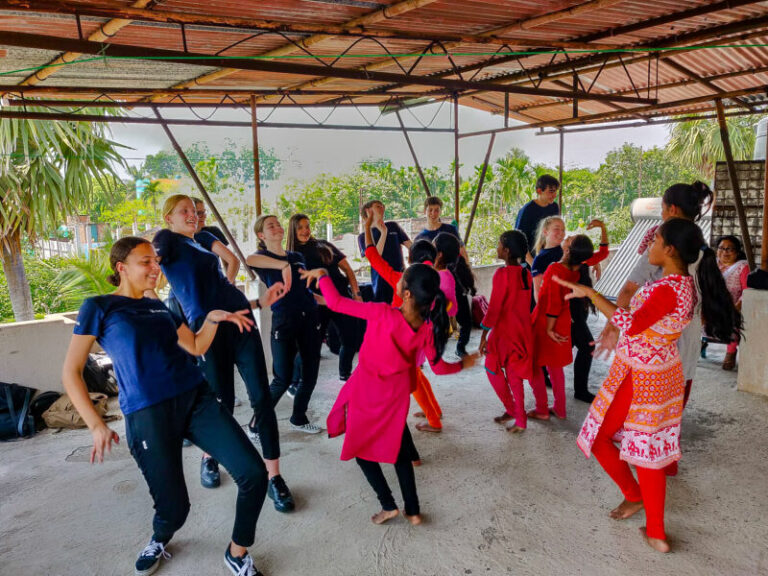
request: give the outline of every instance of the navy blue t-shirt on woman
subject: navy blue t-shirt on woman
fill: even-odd
[[[525,204],[518,213],[516,219],[515,228],[519,230],[525,234],[529,245],[529,252],[534,253],[534,246],[536,232],[540,221],[549,216],[555,216],[560,214],[560,210],[558,204],[554,202],[551,204],[542,207],[532,200]]]
[[[533,276],[543,275],[549,265],[562,259],[564,252],[561,246],[556,246],[551,248],[545,248],[538,252],[532,263],[531,270]]]
[[[210,249],[217,238],[208,232],[201,232],[195,235],[195,239],[165,229],[158,232],[153,240],[156,251],[161,258],[161,269],[168,280],[190,326],[194,326],[212,310],[217,309],[233,312],[244,309],[250,309],[250,303],[243,293],[230,283],[221,270],[218,257]]]
[[[266,250],[258,250],[256,254],[287,262],[291,265],[292,275],[291,287],[287,294],[271,305],[271,311],[275,314],[292,312],[296,313],[312,309],[317,306],[311,291],[306,286],[306,281],[301,279],[299,275],[299,269],[306,269],[304,258],[299,252],[286,251],[285,256],[281,256]],[[277,282],[282,282],[282,270],[266,268],[251,267],[265,284],[270,287]]]
[[[178,345],[177,323],[161,301],[148,298],[135,299],[124,296],[109,294],[86,299],[80,308],[73,334],[95,336],[99,344],[107,353],[112,360],[119,389],[119,404],[122,411],[126,415],[148,407],[193,389],[204,382],[203,375],[192,357]]]

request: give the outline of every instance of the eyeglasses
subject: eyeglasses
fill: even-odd
[[[731,247],[718,247],[717,250],[720,251],[729,253],[733,253],[737,251],[735,248]]]
[[[205,210],[198,210],[196,213],[198,217],[205,216],[207,215],[207,211]]]

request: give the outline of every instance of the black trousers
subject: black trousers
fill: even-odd
[[[320,319],[316,308],[308,311],[293,311],[286,313],[273,314],[271,338],[271,347],[273,359],[273,380],[270,386],[270,394],[273,407],[277,404],[293,380],[294,368],[297,352],[301,358],[301,380],[294,399],[293,410],[290,420],[293,425],[303,425],[309,423],[306,413],[318,377],[322,339]]]
[[[587,324],[588,312],[584,305],[583,299],[572,299],[571,304],[571,313],[572,317],[571,332],[572,344],[577,350],[573,366],[574,376],[574,397],[583,397],[589,394],[588,384],[595,346],[593,336]]]
[[[461,294],[457,288],[457,303],[458,305],[456,318],[459,328],[458,347],[466,347],[470,338],[472,327],[471,301],[469,295]]]
[[[253,423],[259,432],[264,458],[272,460],[280,457],[279,435],[277,421],[272,403],[265,359],[259,331],[254,327],[250,332],[244,331],[240,333],[237,327],[230,323],[221,323],[210,347],[206,354],[198,360],[208,382],[226,409],[232,414],[234,407],[234,369],[236,365],[245,384],[253,412]],[[196,323],[192,330],[198,330],[204,319]]]
[[[359,349],[360,341],[360,320],[344,314],[333,312],[325,306],[318,306],[321,328],[320,327],[321,337],[327,336],[330,349],[339,356],[338,367],[340,376],[347,376],[351,374],[355,355]],[[297,385],[301,382],[302,366],[301,355],[297,354],[294,365],[292,383]],[[335,338],[335,342],[331,342],[331,338]],[[334,350],[334,345],[339,347]]]
[[[261,458],[239,425],[223,405],[219,403],[208,385],[204,384],[188,392],[125,416],[127,441],[129,448],[145,479],[154,502],[153,537],[156,541],[167,543],[186,520],[190,506],[182,465],[182,441],[186,437],[221,463],[232,476],[238,487],[232,540],[239,546],[253,545],[256,526],[267,489],[267,471]]]
[[[415,482],[415,476],[412,461],[418,456],[409,430],[406,424],[403,434],[400,451],[394,466],[404,501],[405,515],[416,515],[420,513],[419,502]],[[387,511],[396,510],[397,506],[389,486],[379,463],[366,460],[359,458],[355,458],[370,485],[374,490],[383,509]]]

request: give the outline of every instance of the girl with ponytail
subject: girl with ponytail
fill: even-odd
[[[398,515],[399,511],[379,463],[394,464],[404,500],[406,517],[414,525],[422,523],[413,468],[415,448],[406,423],[413,372],[427,358],[436,374],[451,374],[473,365],[477,356],[466,356],[458,363],[446,363],[441,358],[448,336],[448,322],[445,297],[440,288],[439,274],[427,264],[413,264],[405,271],[395,290],[403,302],[399,309],[383,303],[360,302],[341,296],[324,269],[302,270],[300,276],[310,284],[315,279],[330,310],[367,320],[367,327],[357,365],[350,378],[344,385],[327,419],[327,428],[330,438],[345,434],[341,457],[342,461],[354,458],[379,499],[382,510],[371,517],[373,523],[382,524]]]
[[[648,261],[662,270],[662,279],[646,285],[632,298],[629,309],[618,307],[590,287],[555,278],[558,283],[572,291],[568,298],[588,297],[621,333],[609,373],[589,411],[577,441],[585,455],[593,455],[622,491],[625,500],[609,514],[617,521],[628,518],[644,508],[646,513],[646,526],[640,531],[648,544],[659,552],[669,552],[664,525],[664,509],[666,478],[665,468],[680,459],[680,429],[685,387],[682,361],[677,342],[694,317],[697,290],[701,294],[702,310],[707,334],[722,340],[740,334],[742,326],[741,314],[735,307],[718,268],[714,252],[706,244],[698,226],[691,219],[671,218],[659,227],[648,250]],[[617,433],[621,437],[619,449],[613,444]],[[632,473],[629,464],[636,466],[637,481]]]
[[[476,292],[474,276],[466,260],[461,254],[462,247],[458,238],[452,234],[444,232],[437,235],[433,242],[437,251],[436,267],[439,269],[443,268],[449,270],[454,277],[456,286],[456,296],[458,307],[456,318],[459,325],[459,335],[455,353],[460,357],[467,354],[466,347],[470,337],[472,328],[471,298]]]

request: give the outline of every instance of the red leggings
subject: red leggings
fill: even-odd
[[[504,406],[506,413],[515,417],[515,425],[520,428],[525,429],[527,426],[527,417],[525,409],[525,404],[523,383],[523,379],[519,377],[510,364],[502,367],[499,362],[492,361],[491,365],[489,365],[489,357],[486,357],[486,373],[491,384],[494,390]]]
[[[546,366],[551,382],[554,401],[553,403],[552,410],[559,418],[566,418],[566,410],[565,379],[563,367],[559,366]],[[541,366],[534,366],[531,384],[536,401],[536,412],[542,415],[549,415],[549,410],[547,404],[547,396],[545,379]]]
[[[627,376],[619,388],[608,410],[592,447],[592,453],[606,472],[621,490],[626,500],[633,502],[643,502],[646,515],[646,532],[649,537],[665,540],[666,536],[664,529],[664,513],[666,482],[666,475],[663,469],[652,469],[636,466],[637,481],[634,477],[628,463],[620,458],[620,452],[612,439],[615,433],[622,428],[627,416],[631,403],[633,391],[631,376]]]

